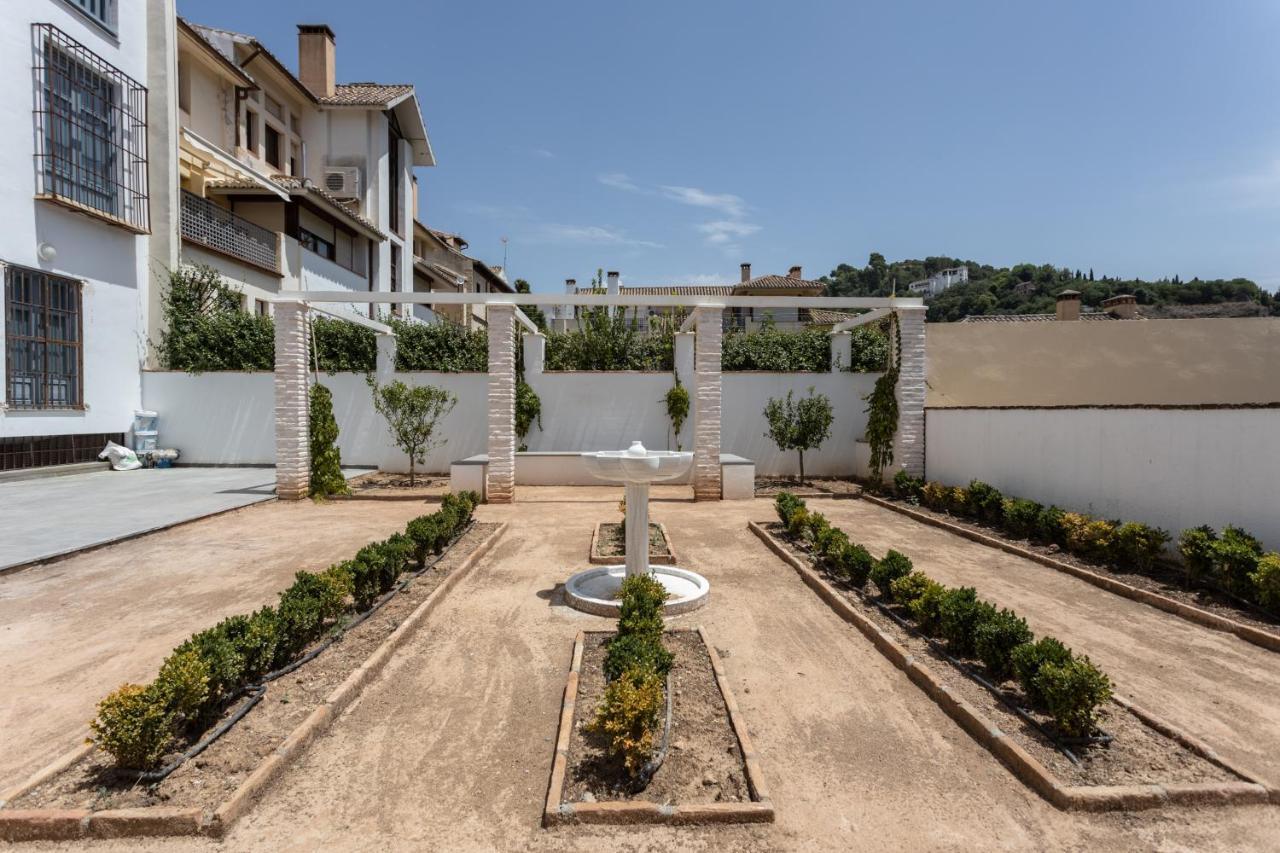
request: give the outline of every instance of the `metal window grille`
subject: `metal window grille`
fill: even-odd
[[[8,407],[19,409],[78,409],[83,407],[81,282],[46,274],[40,271],[10,265],[5,268],[6,342],[6,399]]]
[[[117,0],[67,0],[74,6],[80,10],[89,18],[111,31],[115,33],[117,26]]]
[[[105,216],[140,231],[149,231],[146,135],[146,88],[50,24],[33,24],[34,101],[37,195]]]
[[[273,272],[279,271],[276,233],[240,217],[232,212],[184,189],[181,194],[181,229],[183,239]]]

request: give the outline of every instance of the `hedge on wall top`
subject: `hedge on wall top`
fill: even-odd
[[[671,371],[674,367],[674,347],[673,324],[669,322],[652,322],[650,333],[641,333],[634,328],[632,319],[620,313],[615,315],[603,307],[582,311],[579,328],[565,332],[555,332],[547,336],[544,366],[547,371]]]
[[[828,333],[819,329],[807,329],[800,331],[785,331],[767,327],[758,331],[746,332],[732,331],[723,338],[722,369],[727,372],[738,371],[825,372],[831,368],[831,351]]]
[[[481,330],[471,330],[449,323],[424,324],[393,320],[390,324],[397,338],[396,370],[404,371],[488,372],[487,334]]]

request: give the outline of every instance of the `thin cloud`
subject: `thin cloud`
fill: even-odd
[[[641,192],[640,188],[627,174],[619,172],[602,174],[597,177],[598,182],[605,186],[612,188],[630,192]]]
[[[718,194],[694,187],[670,186],[665,185],[660,187],[664,196],[681,204],[717,210],[732,218],[740,218],[745,215],[747,208],[745,201],[739,196],[727,193]]]
[[[761,226],[745,222],[730,220],[719,220],[702,223],[696,226],[697,230],[705,235],[706,242],[712,245],[719,246],[731,244],[736,240],[750,236],[760,231]]]
[[[604,226],[545,223],[537,229],[541,238],[551,242],[585,245],[621,246],[643,248],[662,248],[661,244],[651,241],[632,238],[622,231]]]

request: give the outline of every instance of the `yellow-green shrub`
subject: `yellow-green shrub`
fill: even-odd
[[[158,696],[162,697],[167,708],[183,722],[193,720],[198,716],[210,697],[209,683],[210,675],[208,663],[194,647],[184,644],[166,658],[153,685]]]
[[[1274,612],[1280,612],[1280,552],[1271,552],[1262,556],[1258,561],[1257,566],[1251,575],[1257,600],[1260,605]]]
[[[950,488],[938,482],[929,481],[925,483],[920,491],[920,499],[925,506],[937,510],[945,510],[950,492]]]
[[[1064,534],[1067,549],[1073,553],[1089,557],[1105,557],[1112,544],[1116,528],[1116,523],[1079,513],[1067,512],[1062,515],[1061,524]]]
[[[130,769],[147,770],[155,768],[161,761],[173,736],[174,718],[164,698],[157,689],[136,684],[125,684],[98,702],[97,717],[91,723],[95,743],[115,758],[117,766]]]
[[[664,680],[650,668],[634,668],[609,683],[595,718],[587,727],[587,731],[602,734],[610,740],[610,753],[621,758],[626,770],[635,777],[653,754],[656,736],[662,720],[664,708]]]

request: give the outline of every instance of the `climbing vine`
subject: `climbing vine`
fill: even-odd
[[[523,376],[519,376],[517,380],[515,400],[515,429],[520,441],[519,450],[522,452],[527,450],[525,439],[534,422],[542,429],[540,399],[532,387],[524,380]]]
[[[677,452],[682,449],[679,439],[682,427],[689,413],[690,401],[688,391],[682,384],[677,376],[674,384],[664,397],[667,413],[675,440]]]
[[[896,390],[901,360],[901,341],[897,312],[890,314],[890,335],[895,345],[894,356],[868,396],[868,419],[866,435],[871,452],[870,464],[873,483],[881,483],[883,470],[894,462],[893,440],[898,428],[899,412]]]

